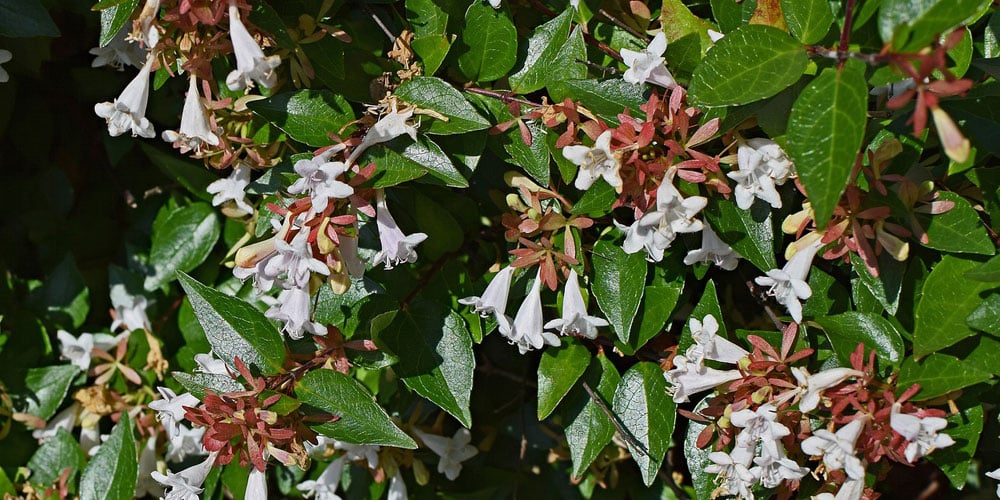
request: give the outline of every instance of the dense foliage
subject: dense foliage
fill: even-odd
[[[992,491],[1000,474],[996,376],[1000,374],[1000,241],[993,222],[1000,219],[1000,15],[991,0],[385,0],[102,0],[89,9],[68,1],[0,0],[0,192],[9,205],[2,223],[0,310],[0,493],[31,498],[416,497],[716,498],[923,498]]]

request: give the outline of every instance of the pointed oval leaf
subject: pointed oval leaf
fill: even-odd
[[[604,411],[580,384],[574,388],[565,406],[567,410],[565,433],[572,460],[572,476],[581,477],[607,444],[612,440],[616,429]],[[603,354],[593,357],[584,378],[597,397],[601,399],[606,409],[610,410],[614,395],[621,378],[614,365]]]
[[[972,385],[989,380],[992,376],[989,372],[971,364],[949,355],[939,353],[935,353],[918,362],[914,357],[907,357],[901,365],[897,385],[897,392],[901,393],[914,384],[920,384],[920,391],[911,399],[917,402],[935,398]]]
[[[109,44],[130,19],[140,0],[126,0],[117,5],[101,10],[101,32],[99,41],[99,45],[103,47]]]
[[[576,339],[565,338],[560,347],[545,349],[540,360],[538,371],[538,405],[537,412],[539,421],[547,418],[576,383],[586,370],[591,356],[589,350]]]
[[[559,72],[563,66],[574,63],[571,61],[562,61],[557,58],[561,48],[568,39],[573,16],[574,9],[568,9],[551,20],[537,27],[528,39],[527,46],[522,46],[521,65],[517,71],[509,77],[510,86],[515,93],[524,94],[536,91],[544,87],[551,77]]]
[[[184,273],[178,272],[178,278],[190,301],[193,309],[215,354],[232,367],[235,367],[234,358],[238,357],[249,366],[255,367],[264,374],[272,374],[280,372],[285,359],[285,347],[281,334],[261,312],[248,303],[238,298],[229,296],[202,284]]]
[[[884,42],[890,42],[902,52],[920,49],[948,30],[961,24],[978,13],[989,0],[883,0],[878,17],[879,32]]]
[[[199,399],[203,399],[208,389],[217,394],[223,394],[235,391],[242,391],[246,388],[237,381],[227,375],[207,373],[195,373],[191,374],[183,372],[173,372],[172,375],[186,390]]]
[[[926,230],[929,242],[924,245],[930,248],[955,253],[967,253],[983,255],[994,255],[995,247],[986,230],[985,226],[977,213],[968,200],[956,193],[943,191],[938,193],[938,201],[950,201],[955,204],[953,208],[943,213],[931,216],[919,216],[921,224]]]
[[[306,374],[295,386],[295,394],[302,403],[339,417],[336,421],[313,426],[317,432],[340,441],[355,444],[390,446],[410,449],[414,449],[418,446],[408,435],[396,426],[363,385],[353,378],[333,370],[315,370]]]
[[[137,479],[138,465],[136,449],[131,422],[127,413],[122,411],[120,420],[113,430],[108,440],[104,442],[84,469],[79,486],[81,498],[100,500],[128,500],[133,498]]]
[[[484,129],[490,126],[489,122],[477,112],[461,93],[445,81],[435,77],[416,77],[405,82],[396,90],[395,95],[404,101],[423,109],[433,111],[444,116],[446,120],[436,119],[426,116],[422,116],[421,131],[430,134],[450,135]]]
[[[67,482],[72,485],[76,475],[86,463],[86,458],[76,438],[64,429],[58,428],[55,435],[44,442],[31,457],[27,464],[27,468],[31,471],[30,482],[39,485],[50,485],[55,483],[66,468],[71,469]]]
[[[806,69],[808,62],[805,47],[782,30],[765,25],[745,25],[733,31],[717,42],[694,72],[689,91],[693,101],[708,107],[745,104],[773,96],[797,81]]]
[[[620,342],[628,343],[631,329],[643,295],[648,267],[643,253],[628,254],[615,244],[604,239],[598,243],[593,252],[594,280],[591,287],[600,308],[604,313]]]
[[[979,294],[993,286],[987,283],[963,280],[964,273],[976,267],[978,262],[947,255],[936,264],[924,282],[920,302],[916,305],[914,335],[914,353],[918,358],[949,346],[965,338],[975,335],[975,331],[966,324],[966,320],[983,301]]]
[[[787,131],[787,150],[795,164],[799,177],[807,192],[818,224],[825,227],[845,188],[864,138],[867,115],[868,90],[864,77],[862,64],[858,61],[850,61],[841,69],[827,68],[802,91],[792,108]]]
[[[847,312],[839,315],[822,317],[814,320],[825,330],[838,358],[843,366],[849,366],[851,353],[855,351],[858,343],[863,343],[867,349],[874,349],[880,359],[895,364],[901,362],[905,353],[905,348],[902,336],[888,321],[878,315],[856,312]]]
[[[47,367],[33,368],[29,369],[25,380],[26,392],[25,397],[27,406],[24,412],[38,417],[44,420],[48,420],[54,415],[65,398],[74,378],[82,372],[76,365],[56,365]]]
[[[636,364],[623,375],[614,396],[613,405],[614,413],[620,418],[625,430],[631,434],[630,439],[626,440],[630,451],[639,468],[646,486],[650,486],[656,478],[661,467],[674,429],[676,405],[668,394],[666,381],[663,375],[663,370],[656,364],[649,362],[642,362]],[[631,441],[634,440],[643,446],[644,450],[636,450]]]
[[[475,82],[487,82],[502,78],[515,64],[517,57],[517,31],[506,9],[494,9],[485,2],[475,1],[467,8],[464,27],[456,46],[458,50],[458,65],[463,75]]]
[[[295,140],[314,147],[326,146],[333,143],[328,134],[334,134],[346,137],[354,129],[350,126],[342,132],[341,129],[356,119],[353,109],[343,97],[327,90],[301,90],[293,92],[283,93],[266,99],[249,102],[247,107],[282,130]]]
[[[827,0],[781,0],[781,9],[787,24],[793,35],[805,44],[816,44],[830,31],[830,27],[834,20],[834,15]]]
[[[220,236],[221,224],[214,208],[206,203],[196,203],[171,212],[162,224],[154,226],[149,260],[153,273],[145,279],[144,288],[149,291],[155,290],[174,279],[177,271],[189,272],[205,261]]]

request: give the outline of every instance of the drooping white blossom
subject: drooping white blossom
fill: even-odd
[[[150,402],[148,407],[158,412],[157,418],[161,421],[169,439],[172,439],[180,434],[181,421],[184,420],[186,411],[183,407],[196,407],[200,401],[190,393],[176,394],[168,387],[156,387],[162,398],[162,399]]]
[[[272,88],[276,82],[277,76],[274,70],[280,65],[281,59],[279,55],[265,56],[261,48],[248,31],[242,21],[239,10],[236,6],[235,1],[230,0],[229,6],[230,34],[237,66],[226,78],[226,82],[229,89],[234,91],[241,90],[252,86],[254,81],[262,87],[267,88]]]
[[[158,21],[160,6],[160,0],[146,0],[140,12],[135,24],[137,31],[131,34],[131,39],[142,44],[148,50],[152,50],[158,43],[160,35],[156,22]]]
[[[864,427],[866,420],[862,418],[858,418],[845,425],[834,433],[824,429],[815,430],[812,436],[802,442],[801,448],[804,453],[813,456],[821,456],[824,464],[829,470],[844,470],[849,477],[855,479],[864,479],[865,468],[862,462],[855,454],[855,445]]]
[[[860,377],[865,374],[860,371],[841,367],[824,370],[816,374],[809,374],[805,368],[797,367],[792,367],[792,373],[800,386],[799,391],[802,395],[799,404],[799,411],[808,412],[818,407],[822,396],[822,392],[843,382],[850,377]]]
[[[0,64],[8,63],[12,58],[12,54],[9,50],[0,49]],[[0,67],[0,83],[5,83],[9,81],[9,74],[4,68]]]
[[[707,204],[707,198],[699,196],[684,198],[672,183],[672,179],[664,178],[657,190],[656,208],[644,214],[630,226],[624,229],[625,237],[623,248],[626,253],[635,253],[643,249],[647,251],[647,260],[661,262],[665,250],[670,246],[678,234],[695,232],[703,230],[702,222],[694,218]]]
[[[674,368],[664,374],[667,381],[671,386],[672,398],[675,403],[688,402],[690,396],[716,387],[743,377],[739,370],[719,370],[705,366],[682,355],[678,355],[673,358]]]
[[[473,312],[485,317],[492,314],[497,320],[500,331],[506,336],[510,334],[511,326],[511,320],[505,313],[509,291],[514,270],[514,267],[507,266],[496,274],[487,286],[481,297],[477,296],[466,297],[458,300],[460,304],[473,306]]]
[[[437,469],[438,473],[444,473],[447,478],[453,481],[460,475],[463,462],[478,454],[478,449],[470,444],[471,434],[468,429],[459,428],[451,438],[427,433],[415,429],[414,431],[427,447],[440,457]]]
[[[796,322],[802,322],[802,305],[800,301],[808,299],[811,295],[812,291],[806,280],[812,265],[812,260],[822,243],[818,241],[801,249],[786,262],[782,269],[774,269],[767,271],[766,276],[755,278],[755,282],[762,286],[768,287],[767,294],[785,307]]]
[[[386,271],[402,263],[414,263],[418,257],[415,247],[427,238],[426,233],[415,233],[407,235],[400,229],[388,209],[385,198],[384,191],[378,190],[376,196],[376,222],[378,229],[381,249],[374,258],[374,265],[384,264]]]
[[[753,499],[754,495],[752,489],[757,481],[748,468],[754,455],[747,450],[737,446],[731,453],[727,453],[719,451],[710,453],[708,457],[713,463],[705,466],[704,471],[711,474],[716,474],[719,478],[720,487],[713,494],[734,496],[741,499]]]
[[[110,327],[112,332],[124,325],[126,333],[139,329],[151,329],[150,321],[147,315],[146,310],[148,302],[145,296],[141,295],[131,295],[127,290],[125,286],[121,284],[116,284],[111,286],[110,298],[114,313],[115,318]]]
[[[142,67],[146,57],[146,52],[138,44],[128,40],[129,28],[126,23],[107,45],[91,48],[89,53],[95,57],[90,66],[94,68],[109,66],[121,72],[126,65],[138,68]]]
[[[410,136],[416,142],[416,127],[408,123],[414,113],[414,108],[409,108],[402,112],[398,111],[397,105],[394,100],[391,105],[389,111],[376,122],[367,132],[361,143],[351,152],[346,161],[347,166],[353,165],[363,152],[372,145],[387,142],[405,134]]]
[[[42,443],[57,434],[59,429],[67,431],[71,431],[76,423],[77,417],[81,409],[80,405],[75,402],[68,407],[58,413],[46,423],[45,428],[37,429],[32,431],[32,437]]]
[[[571,145],[563,148],[562,153],[565,158],[579,167],[574,186],[580,190],[588,190],[597,179],[603,177],[606,182],[617,190],[621,191],[622,181],[620,174],[621,163],[618,155],[611,151],[610,144],[612,132],[609,128],[598,136],[593,147],[581,145]]]
[[[266,476],[266,472],[259,470],[252,466],[248,478],[244,500],[268,500],[268,493]]]
[[[579,335],[589,339],[597,338],[597,328],[610,325],[604,318],[588,315],[587,310],[580,287],[576,271],[571,269],[570,274],[565,285],[563,294],[562,317],[550,321],[544,325],[544,329],[554,329],[559,331],[560,335]]]
[[[737,442],[751,449],[755,448],[758,441],[761,446],[761,455],[775,459],[780,458],[780,439],[790,434],[790,430],[785,426],[777,421],[776,407],[770,403],[762,405],[755,410],[745,409],[731,413],[730,420],[733,426],[744,429],[737,435]]]
[[[214,356],[214,352],[210,351],[209,353],[202,353],[194,355],[194,360],[198,367],[195,371],[206,374],[227,375],[229,374],[226,363]]]
[[[307,289],[301,288],[291,288],[281,291],[276,299],[269,300],[263,299],[272,305],[265,313],[266,317],[283,323],[282,331],[287,334],[293,339],[302,339],[305,331],[314,335],[323,336],[327,333],[326,328],[321,323],[313,321],[311,317],[311,308],[310,295]]]
[[[540,348],[546,344],[558,346],[562,343],[557,336],[544,330],[544,323],[541,299],[541,280],[540,270],[515,316],[509,336],[509,341],[517,346],[521,354]]]
[[[295,171],[300,177],[288,188],[288,192],[294,194],[307,194],[311,199],[313,213],[320,213],[325,210],[331,198],[344,199],[355,193],[353,187],[337,179],[348,170],[348,165],[341,162],[323,161],[312,158],[297,161],[294,166]]]
[[[683,261],[685,265],[690,265],[701,262],[713,264],[725,270],[730,271],[734,270],[738,266],[738,262],[741,257],[737,252],[719,238],[709,225],[705,225],[702,229],[702,239],[701,248],[689,251]]]
[[[163,500],[199,500],[203,489],[202,487],[215,462],[218,452],[212,452],[204,461],[187,468],[178,473],[169,472],[165,475],[157,471],[151,472],[151,476],[160,484],[167,488]]]
[[[396,474],[391,478],[389,486],[387,500],[408,500],[408,494],[406,484],[399,469],[398,468]]]
[[[178,463],[182,462],[189,456],[198,456],[205,455],[209,452],[204,448],[202,440],[205,431],[205,427],[196,427],[192,428],[184,425],[179,425],[179,432],[169,440],[167,452],[164,457],[168,461]]]
[[[303,481],[296,486],[296,489],[303,492],[303,497],[308,498],[314,498],[317,500],[340,500],[341,498],[336,492],[338,488],[346,460],[344,457],[340,457],[329,464],[320,475],[314,480]]]
[[[915,415],[900,413],[900,406],[897,402],[893,407],[890,419],[890,427],[905,438],[908,442],[904,453],[907,460],[912,463],[936,449],[944,448],[955,444],[954,440],[946,434],[938,432],[947,427],[948,423],[946,419],[938,417],[919,417]]]
[[[999,468],[992,471],[985,473],[986,476],[992,479],[1000,481],[1000,468]],[[1000,497],[1000,484],[997,485],[996,494],[999,499]]]
[[[243,163],[238,163],[228,177],[219,179],[208,185],[206,189],[207,192],[214,195],[212,201],[213,206],[219,206],[229,201],[233,201],[238,209],[244,214],[253,214],[254,210],[246,197],[246,189],[250,183],[250,178],[251,170],[249,166]]]
[[[695,342],[685,353],[687,358],[701,364],[705,359],[735,364],[750,353],[746,350],[725,338],[718,335],[719,324],[713,315],[708,314],[700,321],[694,317],[689,318],[689,324],[691,335]]]
[[[499,9],[501,6],[502,0],[488,0],[489,4],[495,9]]]
[[[74,365],[84,371],[88,370],[91,362],[92,349],[97,349],[106,351],[117,344],[122,339],[121,335],[117,336],[113,336],[101,333],[96,334],[82,333],[79,337],[75,337],[64,330],[57,330],[57,337],[60,343],[60,353],[62,358],[68,360]]]
[[[782,481],[787,480],[794,481],[802,478],[809,473],[809,468],[801,466],[796,462],[786,456],[783,446],[779,442],[776,447],[777,453],[772,455],[766,453],[754,458],[754,464],[756,465],[749,470],[765,488],[775,488],[779,486]]]
[[[275,254],[266,260],[263,271],[264,276],[284,289],[307,288],[313,272],[326,276],[330,273],[329,267],[322,261],[314,257],[312,251],[312,246],[308,243],[309,231],[304,229],[297,232],[290,242],[286,242],[281,238],[276,239],[274,243]]]
[[[344,456],[347,461],[352,462],[360,460],[364,460],[367,464],[369,468],[373,470],[377,468],[379,464],[379,456],[380,446],[376,445],[353,444],[340,441],[335,441],[334,448],[344,452]]]
[[[781,208],[782,204],[780,196],[775,187],[795,176],[794,165],[783,150],[775,143],[769,139],[763,138],[755,138],[744,141],[740,140],[738,148],[738,162],[739,170],[726,174],[738,183],[734,190],[737,205],[744,210],[750,209],[756,197],[768,203],[774,208]]]
[[[141,498],[148,496],[159,498],[163,493],[163,487],[152,477],[151,473],[157,470],[157,454],[156,450],[158,434],[153,434],[145,443],[140,452],[138,464],[138,477],[134,497]]]
[[[660,32],[653,39],[645,50],[638,52],[623,48],[620,52],[623,62],[630,68],[622,75],[625,81],[632,84],[649,83],[667,88],[674,88],[677,84],[671,73],[666,67],[663,55],[667,46],[667,41],[664,33]]]
[[[128,84],[119,96],[112,102],[104,102],[96,104],[94,108],[96,114],[106,120],[110,136],[119,136],[130,130],[133,136],[139,136],[150,139],[156,135],[152,124],[145,116],[149,93],[149,79],[153,63],[155,58],[149,54],[145,63],[139,71],[138,75]]]
[[[179,130],[165,130],[160,137],[165,141],[171,143],[183,153],[190,151],[201,152],[204,145],[218,146],[220,142],[219,136],[212,132],[210,122],[204,107],[201,102],[201,98],[197,86],[197,78],[192,74],[189,78],[189,86],[182,112]]]

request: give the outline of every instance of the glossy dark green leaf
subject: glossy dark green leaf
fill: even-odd
[[[477,1],[471,4],[466,12],[465,23],[456,46],[458,57],[458,66],[464,76],[473,81],[480,82],[489,82],[503,77],[515,64],[517,57],[517,32],[508,12],[504,9],[493,9],[488,3]]]
[[[912,399],[917,402],[935,398],[946,394],[990,379],[992,375],[988,372],[952,356],[939,353],[934,353],[919,361],[912,357],[906,358],[901,366],[897,386],[897,392],[902,392],[915,384],[920,384],[920,390]]]
[[[405,5],[407,19],[412,27],[414,34],[418,37],[432,35],[443,35],[447,33],[449,14],[434,0],[406,0]]]
[[[798,80],[806,68],[808,61],[805,47],[786,33],[776,28],[762,25],[745,25],[733,31],[717,42],[694,72],[689,89],[690,97],[701,106],[723,106],[749,103],[775,95]]]
[[[665,285],[654,285],[645,287],[641,306],[636,320],[633,324],[631,335],[628,343],[616,343],[616,347],[627,355],[632,355],[657,335],[664,330],[664,326],[670,318],[671,314],[675,308],[683,290],[683,283],[675,282]]]
[[[964,277],[971,280],[992,283],[1000,282],[1000,255],[990,259],[986,262],[976,266],[964,273]]]
[[[818,43],[829,31],[834,19],[833,13],[827,0],[781,0],[781,10],[791,33],[803,43],[808,45]]]
[[[461,316],[443,305],[417,299],[407,309],[396,313],[391,323],[382,331],[377,333],[376,341],[384,345],[393,353],[400,356],[399,362],[392,367],[395,372],[410,389],[433,402],[456,418],[467,428],[472,426],[469,406],[475,365],[470,334]]]
[[[987,232],[984,224],[975,210],[965,198],[953,192],[941,191],[938,195],[937,201],[950,201],[954,203],[954,207],[946,212],[937,215],[920,217],[921,225],[925,228],[929,241],[925,246],[938,250],[955,253],[967,253],[983,255],[994,255],[995,247]]]
[[[689,420],[683,447],[685,460],[691,473],[692,482],[696,494],[695,498],[702,499],[712,499],[712,493],[716,488],[716,475],[705,471],[706,467],[714,463],[707,456],[713,451],[710,445],[704,448],[698,448],[697,443],[698,437],[706,427],[704,423]],[[697,404],[693,411],[697,412],[705,408],[710,397],[708,396]]]
[[[295,394],[302,403],[339,417],[336,421],[315,426],[316,432],[343,442],[356,444],[389,446],[411,449],[417,448],[416,443],[404,432],[396,426],[363,385],[353,378],[333,370],[313,370],[305,375],[295,386]]]
[[[881,360],[896,364],[901,362],[905,353],[905,347],[902,336],[891,323],[877,315],[855,312],[846,312],[839,315],[822,317],[813,319],[826,331],[829,340],[842,366],[850,366],[850,355],[855,351],[858,344],[862,343],[866,346],[866,350],[874,349]]]
[[[589,79],[581,80],[569,80],[564,83],[565,96],[580,103],[589,110],[613,126],[618,126],[617,115],[623,112],[625,108],[629,109],[634,117],[641,112],[638,108],[647,102],[649,89],[642,85],[634,85],[624,81],[620,79],[598,80]]]
[[[976,261],[962,259],[955,256],[946,255],[940,262],[935,265],[923,285],[921,299],[915,308],[914,354],[919,358],[951,345],[976,333],[966,323],[966,319],[982,303],[981,292],[990,288],[990,284],[962,279],[964,273],[977,266]]]
[[[27,405],[24,412],[38,417],[44,420],[48,420],[54,415],[66,396],[73,379],[82,372],[76,365],[56,365],[29,369],[25,381],[26,391],[25,398]]]
[[[594,271],[594,278],[591,286],[594,296],[620,341],[624,343],[628,341],[632,325],[642,297],[648,268],[644,253],[628,254],[615,243],[604,240],[595,245],[592,260]]]
[[[422,109],[431,110],[444,116],[447,120],[435,119],[426,116],[421,117],[422,123],[420,129],[423,133],[445,135],[461,133],[484,129],[490,126],[489,122],[476,111],[460,92],[444,81],[435,77],[416,77],[405,82],[394,92],[397,97]]]
[[[613,406],[614,414],[620,418],[624,430],[631,435],[626,441],[633,459],[637,463],[646,486],[651,485],[657,476],[670,443],[674,427],[676,406],[668,394],[666,381],[659,365],[649,362],[641,362],[632,366],[623,376],[614,395]],[[637,442],[645,449],[638,449],[632,444],[632,440]]]
[[[424,74],[428,76],[435,74],[442,64],[450,51],[452,45],[448,37],[444,35],[427,35],[414,38],[411,43],[411,47],[423,63],[424,67]]]
[[[600,216],[608,213],[618,196],[614,188],[605,182],[595,182],[591,187],[587,189],[570,211],[574,214],[589,214],[593,216]]]
[[[173,372],[172,375],[185,389],[199,399],[203,399],[206,393],[206,390],[210,390],[217,394],[223,394],[236,391],[242,391],[246,389],[245,387],[234,379],[227,375],[204,373],[195,373]]]
[[[942,33],[961,24],[977,13],[988,0],[883,0],[879,13],[878,22],[879,32],[884,42],[890,42],[901,51],[914,51],[927,45]],[[900,33],[905,36],[899,38]]]
[[[379,168],[376,174],[375,187],[388,187],[422,177],[427,174],[448,186],[461,187],[468,187],[468,182],[456,168],[452,162],[438,144],[426,136],[420,135],[417,141],[413,141],[406,135],[367,150],[361,161],[366,162],[374,162]]]
[[[983,301],[966,319],[967,324],[972,328],[995,335],[1000,335],[1000,295],[991,292]]]
[[[879,268],[879,276],[877,277],[871,275],[861,258],[852,252],[850,256],[851,265],[858,277],[857,279],[889,314],[895,314],[898,310],[905,269],[905,263],[897,262],[884,251],[878,258]]]
[[[346,68],[345,50],[347,49],[347,44],[333,37],[324,37],[311,43],[298,45],[301,50],[309,60],[315,72],[317,79],[329,88],[349,95],[345,96],[353,100],[353,92],[348,92],[349,86],[356,83],[349,77],[358,75],[347,75]]]
[[[68,483],[73,484],[76,475],[83,467],[86,462],[86,458],[76,438],[64,429],[58,428],[54,436],[45,441],[33,454],[27,464],[27,468],[31,471],[30,482],[39,485],[47,486],[55,483],[66,468],[70,468],[71,472],[68,477]]]
[[[591,355],[587,348],[575,339],[565,338],[560,347],[549,347],[543,351],[538,370],[538,403],[537,412],[539,421],[547,418],[586,371]]]
[[[268,375],[280,372],[285,359],[285,346],[281,334],[261,312],[248,303],[236,297],[230,296],[202,284],[184,273],[178,273],[178,278],[211,345],[216,356],[234,368],[234,359],[238,357],[249,366],[255,367],[263,373]]]
[[[529,145],[525,144],[516,126],[505,134],[504,150],[511,156],[510,162],[521,167],[542,186],[548,186],[550,179],[550,154],[545,135],[551,132],[539,123],[530,122],[526,124],[533,142]]]
[[[353,126],[341,130],[357,118],[352,108],[344,97],[327,90],[300,90],[281,94],[262,100],[252,101],[246,104],[252,111],[266,119],[285,132],[295,140],[314,147],[326,146],[333,143],[328,134],[333,134],[344,137],[350,134]]]
[[[573,389],[564,406],[566,410],[566,422],[565,433],[572,461],[572,475],[580,478],[614,436],[615,427],[607,415],[580,384]],[[593,357],[583,379],[600,399],[609,411],[621,378],[614,365],[603,354]]]
[[[818,223],[824,228],[845,188],[864,138],[867,115],[868,88],[865,81],[863,64],[857,61],[849,61],[842,69],[827,68],[805,88],[796,100],[792,108],[787,131],[787,150],[795,164],[799,177],[807,192]]]
[[[198,202],[171,212],[163,223],[154,229],[149,259],[152,272],[145,280],[144,286],[146,290],[153,291],[174,280],[177,271],[189,272],[205,261],[220,236],[221,228],[219,219],[215,209],[210,204]]]
[[[83,471],[79,487],[81,498],[100,500],[128,500],[133,498],[137,479],[138,467],[136,448],[131,421],[127,413],[122,411],[121,417],[107,441],[103,443]]]
[[[0,36],[7,37],[34,37],[38,36],[51,37],[60,37],[60,32],[50,16],[45,6],[38,0],[0,0]],[[132,0],[129,2],[133,7],[138,0]],[[117,33],[117,29],[111,33],[111,38]],[[106,44],[102,33],[102,46]],[[119,6],[119,7],[124,10],[125,6]]]
[[[778,268],[774,253],[774,230],[770,209],[759,203],[755,203],[750,210],[739,209],[733,201],[712,198],[704,213],[709,223],[720,239],[727,243],[743,257],[763,272]]]
[[[969,470],[981,436],[983,432],[984,418],[984,410],[981,405],[969,406],[961,405],[961,412],[947,416],[949,426],[941,432],[946,434],[954,440],[955,444],[945,448],[935,450],[927,456],[928,460],[938,466],[948,478],[952,486],[957,489],[963,489],[966,484]]]
[[[511,89],[517,94],[527,94],[538,90],[544,87],[552,76],[558,73],[561,67],[573,61],[564,61],[557,58],[560,50],[567,40],[570,32],[574,9],[567,9],[551,20],[537,27],[528,38],[527,45],[522,47],[519,69],[509,77]]]

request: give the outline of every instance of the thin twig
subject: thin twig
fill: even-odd
[[[845,22],[841,34],[838,49],[838,54],[840,61],[838,64],[838,68],[842,68],[846,61],[848,52],[850,36],[853,24],[853,17],[855,4],[856,0],[848,0],[845,9]]]
[[[606,17],[613,23],[620,28],[626,31],[636,37],[648,43],[648,35],[647,35],[636,30],[619,19],[613,16],[603,8],[599,9],[598,13]]]
[[[621,437],[625,441],[632,447],[634,452],[641,456],[645,457],[649,455],[648,449],[633,436],[621,423],[616,415],[614,415],[601,398],[592,389],[586,381],[581,384],[592,400],[611,421],[614,426]]]
[[[475,87],[469,87],[464,89],[464,90],[481,95],[494,98],[506,103],[515,102],[527,106],[535,108],[542,106],[540,104],[514,97],[509,94],[501,92],[493,91]]]
[[[583,64],[593,69],[602,71],[602,77],[605,76],[605,73],[609,73],[613,75],[616,75],[620,73],[618,69],[601,65],[596,63],[585,60],[579,59],[575,59],[575,62]]]
[[[387,37],[391,43],[395,43],[397,37],[391,32],[375,12],[368,6],[364,5],[364,9],[371,17],[380,28]]]
[[[431,280],[444,266],[447,262],[457,254],[456,252],[447,252],[436,260],[426,273],[422,275],[414,287],[404,298],[400,304],[400,310],[406,310],[409,304],[417,295],[421,291],[429,284]]]

